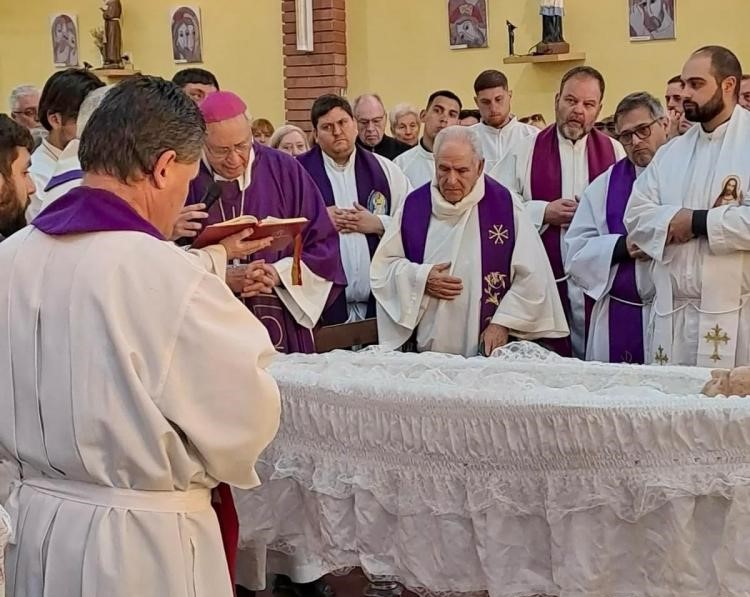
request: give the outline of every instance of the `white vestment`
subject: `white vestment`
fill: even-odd
[[[365,319],[370,295],[370,265],[371,259],[366,235],[359,233],[341,233],[339,237],[342,262],[347,280],[346,295],[349,322]],[[332,188],[336,206],[340,208],[351,209],[358,200],[355,171],[356,152],[362,149],[356,148],[345,165],[340,166],[323,151],[324,167]],[[391,161],[384,157],[373,153],[385,173],[391,192],[390,214],[395,214],[412,188],[408,180],[401,170]],[[391,219],[391,215],[378,215],[387,231]]]
[[[210,490],[220,481],[248,489],[258,484],[254,462],[276,433],[280,409],[278,388],[265,370],[275,353],[265,328],[216,277],[201,268],[176,246],[139,232],[99,232],[55,238],[29,226],[0,245],[0,334],[0,451],[21,463],[24,479],[5,505],[15,524],[16,540],[7,555],[8,595],[22,597],[126,597],[156,595],[229,597],[233,594],[216,516],[210,504]]]
[[[394,163],[400,168],[411,184],[411,187],[415,189],[431,182],[435,174],[435,166],[433,153],[424,148],[421,140],[416,146],[396,157]]]
[[[396,349],[403,345],[417,328],[417,350],[476,356],[479,352],[480,318],[483,290],[478,204],[484,197],[486,180],[482,176],[470,193],[458,204],[452,205],[441,196],[436,186],[432,185],[432,214],[426,241],[423,264],[416,264],[406,260],[401,232],[402,208],[394,217],[373,258],[371,273],[372,289],[378,304],[378,325],[380,344],[387,349]],[[491,322],[508,328],[511,335],[525,339],[568,336],[568,328],[550,266],[545,257],[544,248],[538,234],[526,215],[520,199],[514,199],[514,222],[516,235],[510,271],[510,287],[497,308]],[[433,298],[425,293],[428,276],[433,266],[441,263],[452,263],[448,273],[463,280],[463,293],[452,301]]]
[[[699,125],[662,147],[642,176],[636,181],[626,213],[625,222],[633,241],[655,260],[653,275],[656,293],[650,324],[651,345],[646,357],[649,363],[730,367],[750,364],[750,309],[747,304],[750,293],[750,172],[750,113],[737,106],[730,120],[709,134]],[[707,226],[708,236],[695,238],[686,243],[666,245],[669,222],[681,208],[708,210]],[[714,206],[731,177],[738,181],[737,205]]]
[[[521,122],[513,115],[508,123],[499,129],[480,122],[470,127],[478,134],[482,143],[485,165],[485,172],[491,176],[493,170],[511,150],[515,148],[519,142],[525,139],[534,139],[540,131],[535,127]]]
[[[527,202],[527,212],[540,234],[546,230],[546,226],[543,222],[545,211],[549,203],[545,201],[533,200],[531,193],[531,167],[536,137],[528,137],[517,142],[510,150],[502,161],[488,174],[519,195]],[[562,198],[574,200],[580,198],[589,183],[587,136],[574,143],[561,136],[558,130],[558,139],[561,162],[562,184]],[[568,279],[568,294],[571,310],[571,340],[574,356],[585,358],[585,311],[583,290]],[[625,157],[624,150],[617,140],[612,140],[616,162]],[[566,258],[565,234],[561,234],[560,239],[563,262]]]
[[[75,139],[68,143],[68,144],[59,156],[49,182],[57,177],[82,170],[78,156],[80,141]],[[66,181],[48,190],[44,190],[40,211],[44,210],[45,208],[71,190],[81,185],[82,177]]]
[[[36,189],[26,210],[26,218],[27,222],[31,222],[41,210],[44,202],[44,190],[53,175],[60,156],[63,150],[57,148],[46,139],[44,139],[31,156],[31,165],[29,169],[29,173]]]
[[[620,236],[609,232],[607,221],[607,200],[612,170],[611,166],[606,172],[597,178],[585,189],[578,208],[565,237],[567,251],[565,269],[571,280],[596,302],[593,308],[586,347],[586,359],[606,362],[610,361],[609,326],[609,306],[612,299],[610,292],[619,266],[612,264],[613,253]],[[636,282],[642,301],[642,314],[644,341],[646,337],[651,301],[654,295],[650,261],[636,261]],[[644,169],[636,167],[636,176],[640,175]]]

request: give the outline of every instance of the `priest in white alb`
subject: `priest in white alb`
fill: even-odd
[[[378,331],[381,345],[387,349],[398,349],[415,335],[417,350],[458,354],[468,357],[490,353],[508,342],[511,337],[522,339],[559,338],[569,335],[564,313],[539,236],[526,214],[522,202],[494,180],[483,174],[484,163],[480,138],[470,127],[452,126],[439,133],[435,142],[436,171],[433,181],[410,194],[389,227],[374,257],[371,270],[371,284],[378,306]]]
[[[623,218],[634,183],[668,139],[669,121],[664,109],[656,98],[644,91],[627,95],[618,105],[613,118],[618,136],[628,156],[621,160],[599,177],[585,190],[565,238],[567,247],[566,270],[575,284],[584,290],[589,298],[595,301],[589,325],[586,359],[607,362],[643,363],[645,333],[654,292],[651,274],[652,261],[626,234]]]
[[[7,553],[7,586],[9,596],[127,597],[153,595],[180,597],[232,597],[234,593],[217,517],[211,504],[211,490],[221,482],[244,488],[256,487],[255,461],[275,435],[279,420],[279,392],[266,369],[276,353],[264,327],[233,295],[220,279],[199,266],[182,250],[166,239],[183,204],[188,184],[197,172],[206,129],[197,105],[174,84],[155,77],[131,77],[111,91],[89,121],[79,144],[84,183],[53,203],[29,225],[0,244],[0,427],[0,456],[19,463],[23,477],[6,504],[15,528],[15,539]]]
[[[750,196],[750,113],[738,105],[742,69],[737,57],[725,47],[709,46],[696,51],[684,65],[682,72],[685,117],[698,124],[662,148],[645,172],[637,179],[625,216],[625,222],[630,238],[654,260],[653,276],[656,294],[649,327],[650,340],[646,359],[649,363],[729,368],[750,363]]]
[[[586,319],[594,303],[585,301],[583,290],[568,279],[564,271],[565,251],[565,236],[584,190],[591,182],[626,155],[620,143],[597,131],[594,126],[601,111],[605,88],[604,78],[596,69],[584,66],[573,68],[563,76],[555,101],[555,122],[537,135],[517,142],[498,165],[488,173],[527,201],[527,210],[542,239],[555,277],[571,331],[570,339],[549,343],[550,347],[563,356],[585,357]]]

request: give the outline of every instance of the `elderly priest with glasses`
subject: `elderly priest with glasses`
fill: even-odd
[[[440,131],[435,140],[435,178],[410,194],[387,230],[374,256],[371,271],[371,286],[378,305],[378,326],[381,345],[389,349],[397,349],[415,336],[417,350],[441,352],[470,356],[489,353],[507,343],[511,336],[524,339],[557,338],[569,335],[565,316],[543,245],[519,198],[483,173],[484,163],[481,140],[472,128],[452,126]]]

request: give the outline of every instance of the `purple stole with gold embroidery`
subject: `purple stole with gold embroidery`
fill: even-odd
[[[625,362],[642,364],[644,360],[642,307],[638,306],[641,302],[636,280],[636,262],[632,258],[617,264],[617,271],[611,287],[608,319],[609,331],[609,362]],[[636,177],[635,166],[626,158],[617,163],[613,168],[610,177],[606,205],[606,218],[607,226],[609,234],[627,235],[624,223],[624,215]]]
[[[553,123],[537,136],[533,152],[530,177],[531,195],[533,200],[552,202],[562,197],[562,168],[559,147],[557,128]],[[548,225],[541,237],[551,265],[555,279],[559,281],[557,287],[569,325],[571,321],[571,308],[568,294],[561,248],[562,228]],[[614,163],[616,158],[613,146],[610,138],[594,129],[589,133],[586,141],[589,183],[608,169]],[[549,346],[563,356],[571,356],[572,352],[569,338],[548,341]],[[587,301],[586,308],[586,322],[588,323],[593,302]]]
[[[487,327],[502,299],[511,285],[510,275],[511,263],[515,242],[515,230],[512,198],[508,190],[485,175],[485,194],[478,204],[478,212],[481,243],[482,287],[482,302],[480,310],[480,334]],[[411,262],[420,264],[424,262],[424,253],[432,212],[431,184],[428,183],[414,191],[406,198],[401,226],[402,239],[406,258]]]

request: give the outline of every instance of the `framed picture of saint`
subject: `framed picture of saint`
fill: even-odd
[[[77,19],[75,15],[67,13],[57,13],[50,16],[51,35],[53,54],[53,64],[58,67],[79,66],[78,35]]]
[[[675,6],[676,0],[628,0],[629,12],[629,29],[631,41],[640,41],[676,39],[675,16]]]
[[[739,176],[731,175],[724,179],[722,186],[722,190],[719,196],[716,200],[713,207],[719,207],[729,205],[739,205],[743,204],[745,198],[743,193]]]
[[[200,14],[199,8],[188,6],[179,6],[172,10],[170,19],[173,57],[175,63],[199,63],[203,62],[202,53],[202,40]]]
[[[487,0],[448,0],[448,5],[450,49],[478,48],[488,48],[488,29]]]

